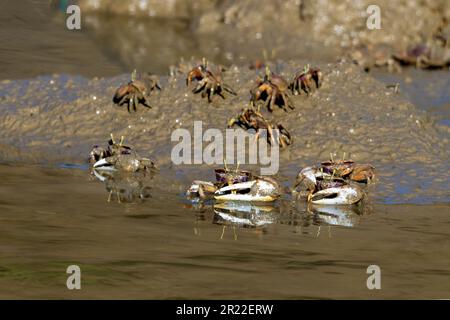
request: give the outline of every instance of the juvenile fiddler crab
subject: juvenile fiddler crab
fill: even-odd
[[[289,87],[294,95],[299,95],[303,90],[308,96],[312,90],[313,82],[318,90],[320,88],[323,76],[322,72],[318,69],[310,68],[309,64],[304,67],[303,70],[295,74],[289,86]]]
[[[126,84],[119,87],[116,91],[113,98],[114,103],[120,106],[126,104],[128,112],[131,112],[131,106],[136,113],[137,109],[137,105],[140,104],[148,108],[152,108],[149,101],[150,93],[155,90],[161,90],[161,87],[159,83],[158,79],[155,75],[149,74],[145,74],[141,79],[137,79],[137,72],[138,71],[134,70],[131,75],[131,81]]]
[[[260,137],[262,130],[266,130],[266,136],[267,142],[271,145],[278,143],[281,148],[284,148],[292,143],[292,137],[288,130],[280,123],[275,124],[265,119],[262,114],[258,111],[252,108],[244,108],[240,114],[235,117],[231,118],[228,122],[227,127],[230,128],[236,125],[240,127],[245,130],[249,130],[253,129],[256,133],[255,134],[255,141]]]
[[[273,112],[275,104],[277,105],[285,111],[288,111],[287,107],[292,110],[295,109],[294,105],[291,100],[288,94],[288,83],[285,79],[278,75],[272,73],[268,67],[266,67],[265,75],[263,79],[257,78],[256,82],[256,86],[250,91],[251,95],[250,103],[255,107],[257,103],[260,100],[264,101],[264,107],[267,107],[270,112]],[[258,108],[259,111],[259,105]]]
[[[108,142],[108,147],[105,149],[95,145],[90,153],[89,159],[91,164],[93,164],[93,169],[98,170],[121,171],[126,172],[149,171],[156,169],[155,163],[150,159],[141,157],[132,147],[123,144],[124,139],[122,135],[120,142],[116,143],[112,134],[111,133],[111,138]]]
[[[332,159],[329,161],[324,161],[318,166],[306,167],[300,171],[293,186],[293,191],[297,191],[298,186],[307,192],[307,201],[314,204],[335,205],[355,204],[362,200],[364,196],[364,192],[356,182],[364,183],[368,184],[374,177],[374,167],[370,165],[357,165],[351,160],[341,160],[335,161]]]
[[[201,93],[202,98],[207,97],[209,104],[212,100],[211,98],[216,94],[225,99],[224,93],[225,91],[233,95],[238,95],[231,87],[224,83],[222,75],[222,68],[209,63],[204,57],[202,63],[193,68],[188,74],[186,80],[186,85],[189,86],[193,80],[197,82],[196,86],[192,89],[193,94]]]
[[[195,180],[188,190],[187,193],[188,198],[198,198],[202,199],[209,198],[213,198],[217,200],[230,201],[240,201],[269,202],[274,201],[280,197],[281,193],[281,188],[277,181],[271,178],[254,176],[248,171],[231,170],[225,167],[225,170],[222,169],[216,170],[216,182],[212,182]]]

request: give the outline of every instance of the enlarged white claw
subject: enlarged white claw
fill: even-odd
[[[252,180],[254,181],[250,181],[239,183],[234,184],[226,186],[218,190],[216,193],[222,193],[228,191],[244,190],[247,189],[251,188],[256,182],[256,180]]]
[[[301,176],[309,180],[311,183],[315,185],[317,181],[316,180],[316,175],[317,171],[315,168],[311,167],[307,167],[303,169],[302,169],[300,173]]]
[[[312,195],[311,201],[313,204],[334,205],[347,205],[354,204],[360,201],[364,194],[358,187],[354,186],[344,186],[340,187],[334,187],[325,189],[317,192]]]
[[[93,167],[98,170],[110,170],[112,171],[117,169],[110,163],[105,159],[101,159],[94,163]]]
[[[103,182],[107,180],[107,178],[103,176],[95,169],[93,171],[94,176],[98,179]]]
[[[214,197],[217,200],[244,201],[265,202],[269,202],[274,201],[280,196],[280,192],[278,184],[273,181],[269,181],[261,178],[256,180],[233,184],[222,188],[216,191]]]

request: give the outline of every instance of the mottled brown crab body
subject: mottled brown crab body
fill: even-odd
[[[277,105],[285,111],[288,111],[287,107],[293,110],[295,108],[288,95],[287,96],[288,87],[288,83],[282,77],[266,71],[266,74],[263,80],[258,79],[256,87],[251,90],[251,96],[252,94],[251,102],[254,106],[260,100],[264,100],[264,107],[267,107],[270,112],[273,112],[275,104]]]
[[[323,76],[322,72],[318,69],[312,69],[308,66],[302,71],[296,74],[290,84],[289,87],[294,95],[298,95],[303,91],[308,95],[309,95],[313,87],[314,82],[316,89],[320,88]]]
[[[192,81],[198,82],[192,91],[195,95],[196,94],[201,92],[202,98],[207,97],[209,103],[212,102],[212,97],[216,94],[225,100],[224,91],[225,91],[233,95],[237,95],[232,88],[223,82],[222,73],[221,68],[213,65],[209,65],[204,58],[203,63],[193,68],[188,74],[186,80],[186,85],[190,85]]]
[[[237,125],[243,129],[248,130],[252,129],[256,131],[255,137],[255,141],[258,139],[262,132],[262,130],[267,130],[267,142],[272,145],[278,143],[282,149],[292,143],[292,138],[290,134],[287,129],[280,124],[274,124],[268,121],[263,117],[261,113],[253,109],[245,108],[240,114],[233,118],[228,121],[228,128],[232,127],[235,125]],[[275,134],[275,129],[277,130],[277,134]]]
[[[202,80],[205,76],[206,78],[206,73],[203,67],[201,66],[197,66],[189,72],[187,77],[186,80],[186,85],[190,85],[190,84],[193,80],[198,81]]]
[[[374,167],[369,164],[356,164],[351,160],[340,160],[336,161],[331,160],[322,162],[321,163],[320,169],[325,173],[333,175],[335,177],[346,179],[349,179],[356,182],[369,183],[375,176]]]
[[[116,91],[113,98],[113,102],[121,106],[125,104],[127,105],[128,112],[131,112],[131,106],[135,112],[137,110],[137,105],[140,104],[148,108],[151,108],[149,100],[150,93],[154,90],[161,90],[161,87],[156,76],[149,74],[145,75],[142,80],[135,80],[136,72],[133,72],[132,76],[132,80],[125,85],[120,86]]]
[[[365,183],[370,183],[375,177],[375,169],[372,165],[368,164],[361,164],[363,165],[358,165],[354,166],[349,178],[353,181]]]

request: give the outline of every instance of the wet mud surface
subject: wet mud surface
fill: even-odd
[[[438,299],[447,297],[450,288],[447,280],[449,274],[448,205],[375,205],[370,215],[341,214],[339,221],[324,213],[307,213],[300,209],[274,211],[273,222],[259,227],[242,227],[222,223],[210,205],[201,211],[189,209],[189,204],[173,193],[156,188],[144,202],[119,203],[113,198],[111,202],[105,202],[109,194],[97,180],[89,179],[85,170],[0,166],[0,173],[3,177],[0,192],[9,196],[0,201],[0,239],[1,245],[0,298],[59,299],[91,298],[144,299],[222,299],[243,298],[248,299],[393,298],[411,299],[418,298]],[[66,287],[66,267],[73,264],[79,265],[82,271],[82,289],[69,291]],[[366,268],[375,262],[382,269],[382,290],[368,290]],[[154,182],[161,182],[156,175]]]
[[[129,75],[111,78],[91,79],[69,76],[42,77],[23,81],[4,81],[0,83],[1,121],[2,161],[7,163],[26,162],[54,165],[66,163],[83,165],[92,145],[106,143],[110,133],[125,136],[127,142],[135,146],[142,155],[149,156],[171,175],[178,176],[173,186],[187,184],[195,173],[202,177],[210,175],[212,171],[208,165],[173,167],[171,163],[171,151],[176,142],[170,142],[172,131],[178,128],[187,128],[193,135],[194,121],[203,120],[203,130],[210,128],[226,129],[227,120],[247,106],[257,73],[245,67],[232,66],[224,73],[225,81],[237,91],[237,97],[229,96],[225,101],[216,95],[210,104],[199,95],[195,95],[185,86],[185,75],[159,78],[164,90],[151,95],[152,110],[139,105],[137,113],[128,113],[125,107],[113,106],[112,97],[116,88],[129,80]],[[323,87],[312,94],[292,97],[296,108],[288,113],[278,109],[270,117],[282,123],[293,135],[294,143],[280,153],[280,178],[291,183],[300,168],[329,158],[331,152],[337,157],[345,156],[361,163],[371,162],[377,169],[378,183],[374,186],[378,201],[390,203],[448,202],[448,171],[449,155],[448,126],[430,119],[424,111],[414,106],[401,94],[397,94],[352,64],[343,62],[334,64],[312,63],[324,71]],[[272,68],[288,78],[310,61],[275,64]]]

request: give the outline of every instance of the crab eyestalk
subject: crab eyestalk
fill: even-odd
[[[271,73],[270,68],[267,66],[266,65],[265,72],[265,79],[270,81],[270,77]]]
[[[131,81],[134,82],[136,80],[137,76],[137,71],[135,68],[131,74]]]
[[[308,64],[304,66],[303,72],[304,74],[308,73],[310,69],[310,65]]]

